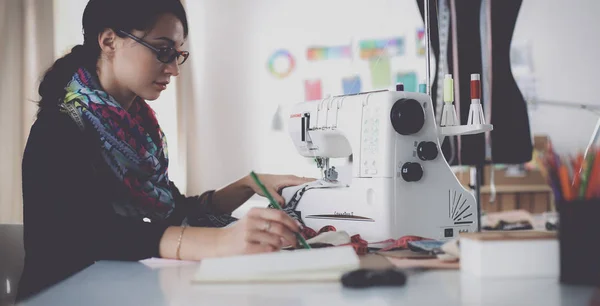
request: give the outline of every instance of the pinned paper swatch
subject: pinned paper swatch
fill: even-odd
[[[270,73],[278,79],[282,79],[290,75],[295,68],[295,59],[288,50],[279,49],[272,54],[269,58],[267,64],[268,69]]]
[[[396,83],[402,83],[404,86],[404,91],[413,92],[417,92],[417,76],[415,72],[409,72],[407,73],[398,73],[396,76]]]
[[[361,82],[360,76],[355,76],[351,77],[347,77],[342,79],[343,94],[345,95],[354,94],[361,92],[362,83]]]
[[[373,58],[369,60],[369,66],[371,75],[372,85],[373,89],[379,89],[384,88],[390,86],[391,82],[391,78],[390,59],[387,57],[381,57],[377,58]]]
[[[351,58],[352,54],[351,50],[351,46],[347,45],[343,45],[341,46],[319,46],[309,47],[307,50],[307,59],[310,61],[326,60],[337,59]]]
[[[386,39],[381,39],[363,40],[359,42],[360,54],[360,59],[370,59],[385,56],[391,57],[404,55],[405,51],[404,37],[396,37],[398,38]]]
[[[321,80],[319,79],[316,79],[312,80],[305,80],[305,101],[317,100],[322,98],[322,89]]]
[[[416,37],[416,41],[417,55],[421,56],[425,55],[426,51],[425,46],[426,48],[425,39],[425,34],[424,29],[418,29],[417,32]]]

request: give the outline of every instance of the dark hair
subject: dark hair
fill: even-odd
[[[119,36],[124,37],[117,30],[129,32],[133,30],[150,31],[161,15],[168,13],[175,15],[183,25],[185,38],[188,33],[187,15],[180,0],[90,0],[85,9],[82,20],[84,43],[73,47],[70,53],[59,59],[46,72],[40,84],[38,92],[41,97],[39,104],[40,109],[58,107],[66,93],[65,87],[79,67],[84,67],[91,73],[96,74],[96,64],[101,52],[97,37],[106,29],[113,29]]]

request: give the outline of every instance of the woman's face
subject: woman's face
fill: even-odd
[[[179,73],[179,68],[176,60],[169,63],[163,63],[157,59],[157,54],[149,48],[126,36],[122,38],[118,38],[120,41],[117,48],[115,48],[112,60],[114,74],[116,81],[122,89],[125,89],[146,100],[153,100],[157,99],[162,91],[166,89],[172,76],[177,76]],[[146,32],[134,30],[129,33],[141,39],[148,44],[158,49],[162,48],[171,47],[175,48],[179,50],[183,44],[185,39],[183,26],[180,20],[171,14],[165,14],[158,18],[157,22],[151,31]]]

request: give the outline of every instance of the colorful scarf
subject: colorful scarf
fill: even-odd
[[[158,123],[153,110],[142,98],[136,98],[129,110],[125,110],[109,94],[102,90],[97,81],[87,70],[80,68],[74,75],[65,88],[67,93],[61,106],[75,121],[81,129],[90,128],[98,138],[103,158],[116,176],[124,185],[129,192],[129,198],[115,208],[118,214],[134,217],[157,219],[164,219],[170,215],[174,207],[174,201],[167,172],[168,167],[167,146],[165,136]]]

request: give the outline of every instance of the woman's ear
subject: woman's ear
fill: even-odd
[[[118,37],[115,32],[111,29],[106,29],[98,35],[98,43],[102,53],[107,55],[111,58],[114,53],[116,48],[117,38]]]

